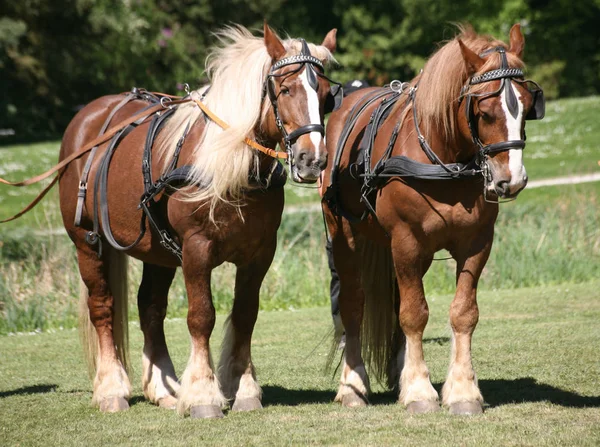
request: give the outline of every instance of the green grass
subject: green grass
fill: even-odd
[[[549,177],[589,173],[600,171],[600,152],[598,148],[598,142],[600,138],[600,128],[597,117],[600,112],[600,97],[594,97],[566,99],[548,102],[546,116],[542,121],[531,121],[527,123],[527,146],[524,152],[524,163],[531,180]]]
[[[140,362],[134,363],[132,409],[121,414],[102,414],[90,407],[91,387],[81,356],[76,332],[68,330],[48,333],[0,338],[0,435],[3,445],[142,445],[395,445],[428,446],[434,445],[533,446],[597,445],[600,441],[600,407],[598,347],[600,343],[600,303],[598,296],[600,282],[498,291],[481,291],[479,298],[481,317],[474,339],[473,355],[481,389],[488,405],[483,416],[455,418],[446,412],[411,417],[397,404],[395,395],[375,385],[370,408],[355,410],[345,409],[333,403],[338,375],[323,370],[328,346],[323,341],[329,330],[330,320],[328,308],[316,308],[290,312],[260,312],[252,347],[259,380],[263,388],[265,409],[254,413],[229,414],[222,420],[201,421],[181,418],[171,411],[159,409],[143,401],[140,385]],[[430,300],[431,317],[425,335],[425,353],[434,385],[439,391],[447,370],[450,332],[446,321],[451,296],[443,295]],[[177,372],[181,375],[189,354],[189,337],[184,320],[171,320],[166,323],[167,339]],[[141,332],[132,327],[132,359],[141,358]],[[219,346],[223,318],[221,314],[212,340],[215,354]]]

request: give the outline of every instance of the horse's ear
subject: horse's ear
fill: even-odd
[[[268,25],[266,21],[264,23],[264,42],[268,53],[274,61],[282,58],[286,53],[286,51],[281,41],[275,34]]]
[[[470,49],[459,39],[457,39],[463,58],[465,62],[468,74],[470,76],[477,72],[483,65],[485,61],[478,55]]]
[[[521,27],[518,23],[513,25],[510,31],[510,45],[509,52],[513,53],[520,59],[522,59],[523,52],[525,44],[524,36],[521,31]]]
[[[336,49],[336,39],[337,29],[335,28],[328,32],[323,41],[322,46],[323,46],[328,49],[331,53],[334,53]]]

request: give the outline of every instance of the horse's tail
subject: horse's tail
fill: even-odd
[[[361,237],[357,242],[356,248],[362,262],[361,275],[361,282],[365,298],[364,313],[361,331],[362,355],[372,374],[381,382],[387,381],[390,387],[397,386],[399,375],[399,366],[396,361],[402,336],[397,316],[399,301],[392,255],[390,248]]]
[[[121,252],[105,245],[104,249],[108,268],[108,284],[113,297],[113,337],[118,357],[126,371],[129,371],[130,365],[129,357],[128,304],[128,256]],[[85,358],[88,366],[88,370],[91,378],[95,375],[98,359],[98,340],[95,328],[90,320],[88,304],[89,293],[85,284],[81,280],[80,287],[79,316],[79,329]]]

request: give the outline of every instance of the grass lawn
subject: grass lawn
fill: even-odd
[[[222,420],[201,421],[181,418],[174,412],[157,408],[143,401],[140,384],[140,362],[134,363],[132,409],[120,414],[102,414],[90,407],[91,387],[81,358],[77,333],[71,330],[0,338],[0,437],[3,445],[230,445],[405,445],[409,446],[482,445],[498,446],[517,445],[598,445],[600,441],[600,393],[598,389],[600,330],[599,281],[582,284],[502,291],[481,291],[479,300],[481,317],[474,339],[474,363],[487,407],[483,416],[455,418],[446,412],[411,417],[396,402],[396,396],[375,386],[371,407],[352,411],[333,403],[338,374],[323,371],[328,345],[325,341],[330,326],[328,308],[317,308],[294,311],[260,313],[253,342],[254,359],[264,394],[264,411],[228,415]],[[451,296],[430,298],[431,318],[425,334],[425,352],[434,385],[439,390],[445,376],[449,354],[449,331],[447,313]],[[176,369],[180,375],[187,361],[189,338],[184,320],[170,320],[165,327]],[[141,332],[134,327],[132,331],[132,358],[141,358]],[[215,354],[221,337],[222,314],[213,338]]]

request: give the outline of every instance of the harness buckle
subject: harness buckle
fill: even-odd
[[[164,96],[160,98],[160,103],[162,107],[168,109],[172,109],[173,107],[173,105],[166,104],[173,101],[169,98],[165,96]]]

